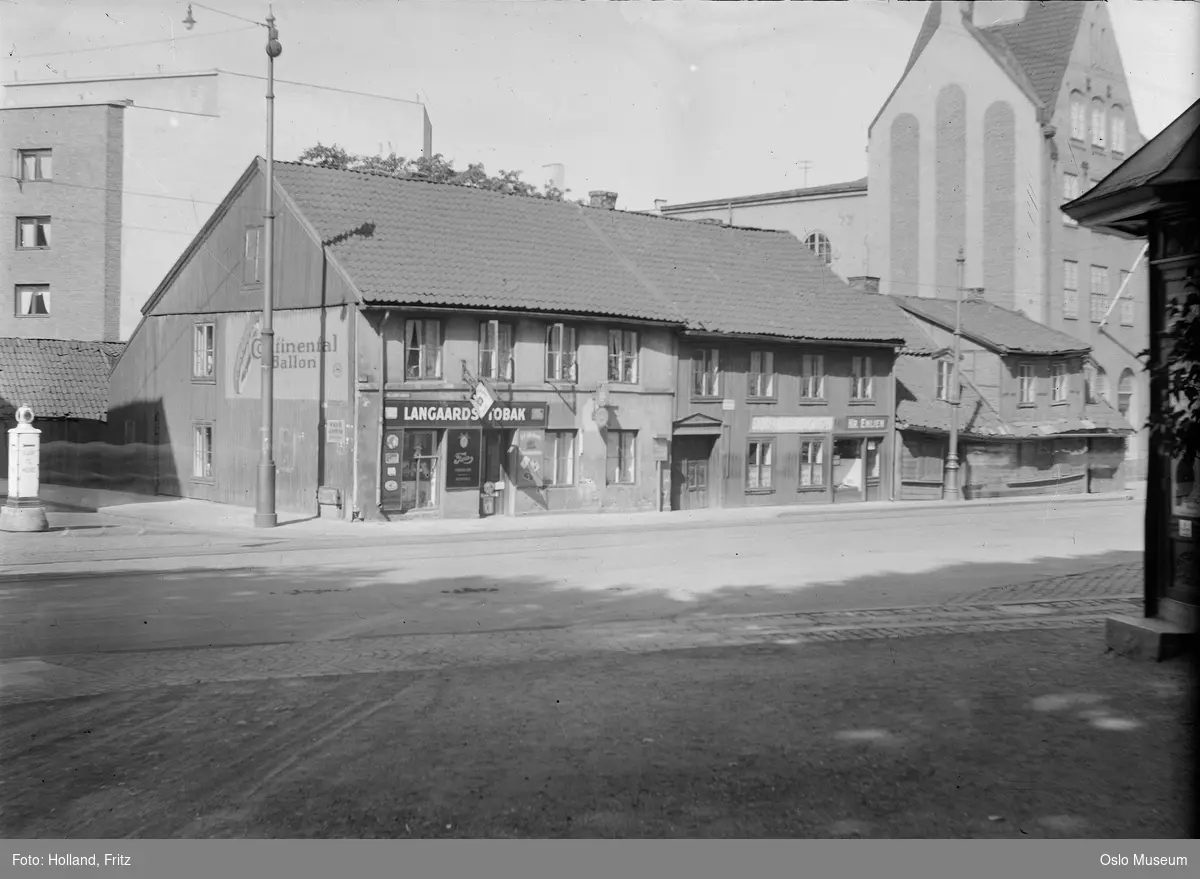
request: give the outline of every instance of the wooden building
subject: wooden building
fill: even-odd
[[[275,287],[275,437],[278,510],[362,518],[465,517],[583,511],[633,511],[709,505],[844,499],[886,497],[893,350],[903,342],[902,312],[882,297],[852,291],[791,234],[687,222],[615,210],[615,194],[599,193],[585,206],[371,174],[276,162]],[[264,168],[255,161],[156,290],[112,377],[112,439],[149,444],[153,452],[140,456],[144,477],[161,493],[253,506],[259,452]],[[708,398],[678,392],[694,381],[690,366],[699,348],[723,350],[725,385]],[[804,398],[799,381],[805,354],[823,355],[821,396]],[[700,459],[722,472],[703,475],[716,489],[694,503]],[[481,420],[469,399],[478,384],[495,400]]]
[[[1200,295],[1200,225],[1194,208],[1200,199],[1200,105],[1198,101],[1080,199],[1063,206],[1065,212],[1084,226],[1126,237],[1147,239],[1150,274],[1150,362],[1160,366],[1169,362],[1172,353],[1165,344],[1169,306],[1184,304]],[[1200,526],[1200,483],[1195,478],[1200,461],[1187,462],[1164,455],[1152,444],[1145,516],[1145,565],[1144,620],[1113,618],[1108,625],[1109,647],[1131,656],[1163,659],[1185,648],[1200,628],[1200,567],[1196,553],[1197,530]],[[1151,416],[1161,413],[1166,391],[1160,379],[1151,386]]]
[[[1121,491],[1124,487],[1126,438],[1134,432],[1132,426],[1098,393],[1086,343],[988,301],[971,290],[962,303],[959,430],[960,482],[964,499],[1045,494],[1057,495]],[[897,498],[904,500],[928,500],[941,498],[952,413],[952,351],[956,304],[953,300],[893,296],[910,317],[912,330],[897,362],[897,420],[900,432]]]

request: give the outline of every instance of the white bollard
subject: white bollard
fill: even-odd
[[[49,526],[45,510],[38,497],[40,465],[40,431],[32,426],[34,416],[30,407],[22,406],[16,412],[17,426],[9,430],[8,495],[6,502],[0,509],[0,530],[15,532],[34,532],[47,531]]]

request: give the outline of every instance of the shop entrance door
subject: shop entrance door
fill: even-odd
[[[436,508],[438,504],[439,442],[438,432],[433,430],[404,430],[400,463],[400,507],[402,512]]]
[[[869,437],[864,440],[864,471],[865,501],[882,501],[881,474],[881,455],[882,437]]]
[[[511,451],[511,431],[485,430],[483,437],[483,458],[481,472],[481,480],[480,513],[481,517],[507,514],[508,494],[511,489],[510,480],[506,479]]]
[[[709,505],[709,475],[711,454],[715,443],[715,437],[701,436],[680,436],[674,438],[672,454],[671,505],[672,510],[690,510],[707,509]]]
[[[840,438],[834,440],[832,474],[834,493],[834,503],[858,502],[864,500],[864,477],[863,440],[858,438]]]

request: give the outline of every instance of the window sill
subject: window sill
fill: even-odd
[[[43,246],[27,247],[19,246],[14,249],[18,252],[46,251],[52,250],[50,246]]]
[[[877,401],[873,398],[867,398],[865,399],[852,399],[849,401],[849,405],[854,406],[865,406],[874,405]]]
[[[824,406],[828,405],[828,400],[825,398],[802,398],[798,400],[798,404],[802,406]]]
[[[690,399],[694,403],[717,404],[721,403],[724,398],[720,396],[698,395],[692,395]]]
[[[46,319],[52,316],[49,314],[19,314],[15,316],[19,319]]]
[[[189,480],[193,483],[207,485],[215,485],[215,477],[200,477],[194,476]]]
[[[637,482],[622,482],[620,483],[606,483],[606,488],[621,487],[632,487],[636,486]]]
[[[1078,315],[1068,315],[1064,314],[1063,317],[1064,320],[1078,320]]]
[[[264,284],[264,281],[250,281],[252,282],[243,281],[242,286],[243,290],[252,290],[256,289],[261,290]]]
[[[575,389],[578,384],[576,380],[570,379],[562,379],[546,378],[545,383],[554,387],[560,387],[566,389]]]
[[[191,379],[192,384],[209,385],[215,385],[216,381],[215,377],[209,377],[193,376]]]
[[[765,397],[753,396],[748,396],[745,401],[748,404],[778,404],[778,396]]]
[[[1018,409],[1036,409],[1037,403],[1030,403],[1018,403]]]
[[[807,493],[811,494],[820,493],[825,493],[828,487],[823,485],[819,486],[814,486],[811,485],[807,486],[801,486],[797,488],[798,493]]]
[[[1069,405],[1070,401],[1068,400],[1058,400],[1051,403],[1052,407],[1059,408],[1064,407]]]
[[[765,495],[774,494],[776,490],[773,488],[747,488],[744,493],[747,495]]]

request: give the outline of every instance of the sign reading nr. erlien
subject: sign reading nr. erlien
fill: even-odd
[[[478,410],[469,402],[460,400],[444,401],[396,401],[390,400],[385,403],[384,420],[388,425],[415,427],[445,427],[468,426],[500,428],[541,427],[546,426],[548,408],[545,403],[494,402],[482,418]]]
[[[886,431],[889,421],[889,416],[850,416],[838,420],[838,429],[848,431],[869,431],[873,432]]]

